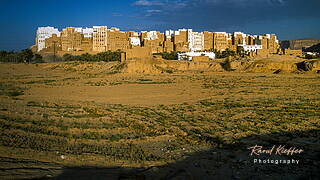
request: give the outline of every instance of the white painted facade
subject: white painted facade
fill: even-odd
[[[82,27],[76,27],[75,29],[75,33],[76,32],[82,33]]]
[[[45,48],[45,39],[49,38],[54,34],[55,34],[59,37],[60,37],[60,33],[58,29],[53,27],[48,26],[46,27],[38,27],[36,34],[37,51],[39,52],[40,51]]]
[[[79,28],[75,28],[75,32],[78,32],[84,35],[85,38],[89,38],[93,37],[93,28],[89,28],[85,27],[87,28],[77,27]]]
[[[275,41],[278,45],[279,43],[279,39],[278,41],[277,36],[275,36]]]
[[[130,43],[132,46],[140,46],[141,45],[140,38],[138,37],[129,37]]]
[[[193,43],[191,51],[200,51],[204,50],[204,36],[203,32],[199,33],[200,32],[193,32]]]
[[[237,46],[242,47],[243,47],[244,51],[247,52],[255,52],[259,49],[262,49],[262,45],[250,45],[240,44]]]
[[[174,36],[175,32],[176,31],[171,30],[167,30],[166,29],[165,34],[166,39],[170,39]]]
[[[189,49],[191,52],[196,51],[202,51],[204,48],[204,36],[203,32],[193,32],[192,29],[188,29],[188,37]]]
[[[149,31],[148,33],[147,31],[146,38],[144,39],[149,40],[154,40],[158,39],[157,31]]]
[[[269,39],[271,39],[271,34],[266,34],[265,36]]]
[[[205,56],[209,57],[209,59],[215,59],[215,53],[213,52],[186,52],[184,53],[178,53],[178,60],[187,60],[191,61],[192,59],[192,57]]]
[[[188,29],[187,32],[188,39],[189,51],[194,51],[193,48],[194,41],[193,34],[193,30],[192,29]]]
[[[93,36],[93,28],[84,28],[82,31],[83,34],[85,38],[92,38]]]

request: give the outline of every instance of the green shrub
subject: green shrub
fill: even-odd
[[[170,52],[156,53],[153,54],[155,55],[161,55],[163,59],[170,60],[178,60],[178,53],[180,52],[171,51],[173,52],[168,53]]]
[[[306,54],[305,57],[305,59],[315,59],[320,57],[320,55],[314,55]]]
[[[231,71],[232,70],[231,67],[231,61],[229,57],[228,56],[222,64],[222,67],[227,71]]]
[[[33,61],[34,56],[33,52],[29,49],[25,49],[23,50],[18,52],[10,51],[0,51],[0,60],[1,62],[18,63],[29,63]],[[39,58],[38,54],[37,57],[38,58]]]
[[[112,61],[120,61],[121,59],[121,51],[119,50],[115,51],[108,51],[99,53],[95,55],[88,54],[88,53],[76,56],[69,54],[64,54],[62,58],[65,61],[86,61],[88,62],[93,61],[91,62],[99,61],[103,61],[107,62]]]

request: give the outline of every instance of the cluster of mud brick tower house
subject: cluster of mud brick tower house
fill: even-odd
[[[36,44],[32,48],[33,51],[45,56],[53,55],[62,56],[65,54],[77,55],[86,54],[95,54],[107,51],[121,51],[127,54],[128,59],[136,57],[144,57],[154,53],[170,52],[174,51],[179,52],[187,52],[224,51],[227,49],[237,52],[241,51],[250,56],[267,56],[271,54],[279,53],[279,42],[275,34],[251,35],[240,32],[227,33],[225,32],[195,32],[191,29],[167,30],[163,33],[156,31],[147,31],[135,32],[131,31],[123,32],[116,28],[109,28],[106,26],[94,26],[91,28],[86,28],[68,27],[60,31],[56,28],[47,26],[49,27],[38,27],[36,34]]]

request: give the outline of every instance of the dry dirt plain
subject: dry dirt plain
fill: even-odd
[[[320,123],[320,75],[315,73],[294,74],[290,73],[277,74],[267,73],[225,72],[180,72],[140,74],[130,73],[119,73],[114,70],[120,67],[117,63],[90,63],[71,62],[51,64],[0,64],[0,179],[214,179],[319,179]],[[284,144],[305,149],[302,154],[291,156],[282,156],[277,158],[293,158],[302,161],[299,165],[286,165],[254,164],[247,148],[256,144],[271,148],[274,145]]]

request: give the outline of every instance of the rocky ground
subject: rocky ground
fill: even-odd
[[[75,62],[44,64],[0,64],[0,179],[319,179],[319,159],[320,95],[318,67],[319,60],[307,61],[291,57],[280,56],[261,59],[245,59],[231,61],[231,72],[225,71],[225,66],[221,66],[222,60],[205,63],[165,61],[159,59],[121,63],[89,63]],[[273,145],[300,148],[305,152],[292,155],[250,155],[249,147],[260,145],[270,149]],[[299,160],[300,164],[258,164],[253,161],[259,159]]]

